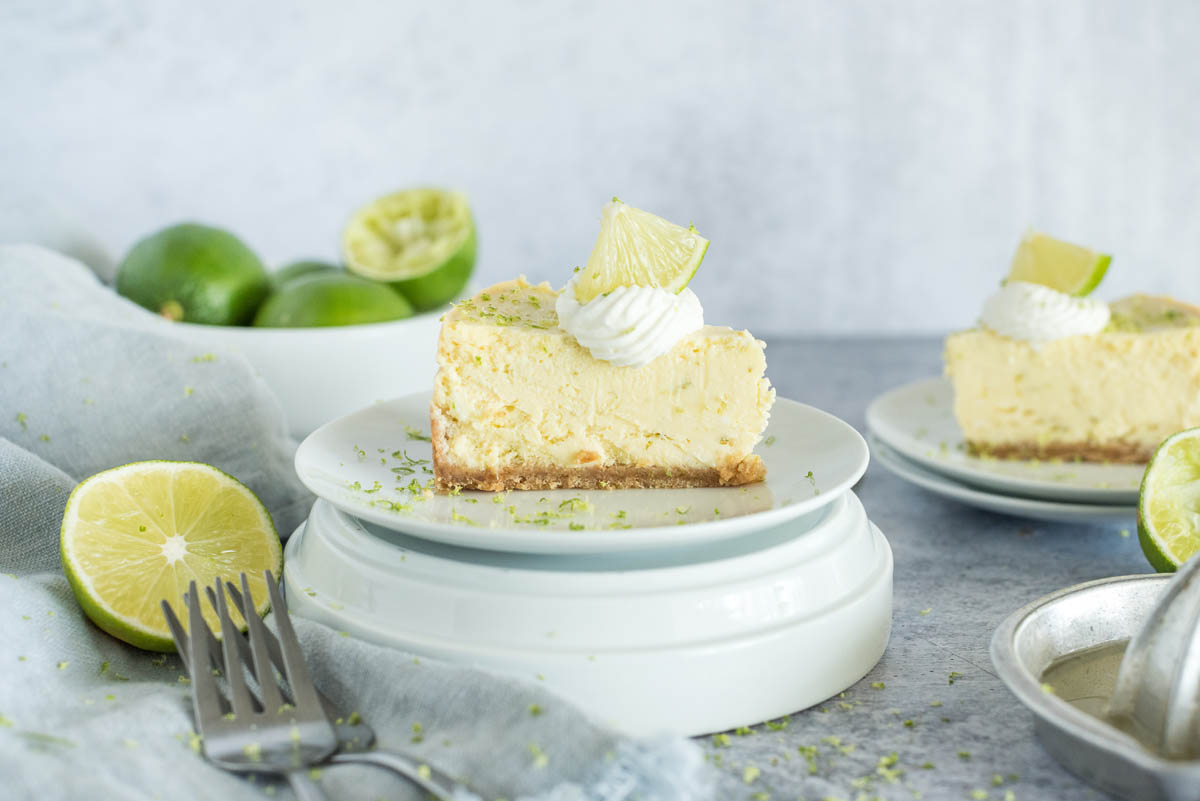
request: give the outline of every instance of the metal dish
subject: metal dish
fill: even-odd
[[[1009,616],[997,629],[991,643],[992,660],[1002,681],[1035,714],[1035,729],[1044,748],[1066,768],[1088,782],[1112,794],[1139,801],[1198,801],[1200,797],[1200,762],[1164,759],[1148,750],[1129,735],[1043,688],[1043,676],[1048,668],[1075,654],[1132,639],[1141,629],[1172,577],[1152,574],[1103,579],[1060,590],[1035,601]]]

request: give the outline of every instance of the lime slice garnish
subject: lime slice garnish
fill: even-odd
[[[694,226],[684,227],[642,210],[629,206],[615,198],[603,208],[600,233],[585,268],[575,279],[575,292],[577,301],[584,303],[623,286],[655,287],[678,293],[686,287],[698,268],[710,242],[697,233]]]
[[[68,500],[62,524],[60,545],[64,571],[82,609],[101,629],[126,642],[147,650],[170,651],[175,650],[160,607],[161,600],[169,601],[186,624],[182,598],[190,581],[209,586],[218,576],[233,580],[246,571],[260,615],[269,609],[263,574],[268,569],[278,576],[282,567],[282,548],[268,511],[249,488],[212,466],[190,462],[149,461],[129,464],[94,475],[77,486]],[[205,617],[215,629],[217,617],[206,604]]]
[[[465,194],[428,187],[397,192],[378,199],[358,211],[352,218],[343,233],[342,245],[347,269],[368,279],[392,283],[418,310],[434,308],[454,299],[465,286],[475,263],[476,247],[475,228]]]
[[[1043,285],[1074,296],[1084,296],[1090,293],[1102,280],[1111,262],[1111,255],[1099,253],[1083,247],[1061,241],[1040,233],[1028,232],[1021,241],[1014,256],[1007,280],[1028,282]]]
[[[1143,477],[1138,506],[1138,521],[1139,541],[1148,560],[1159,572],[1172,572],[1200,549],[1200,428],[1192,428],[1173,435],[1162,443],[1153,456]]]

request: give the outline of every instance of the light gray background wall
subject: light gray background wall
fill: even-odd
[[[680,222],[693,221],[713,243],[695,283],[710,319],[769,333],[940,330],[972,322],[983,297],[1002,276],[1019,235],[1028,224],[1112,251],[1116,257],[1102,297],[1143,288],[1200,301],[1200,9],[1194,2],[965,0],[747,3],[549,0],[530,2],[150,2],[4,0],[0,7],[0,240],[36,240],[84,251],[97,261],[117,259],[141,234],[186,217],[231,227],[274,263],[302,256],[334,257],[340,225],[358,204],[390,189],[429,182],[461,187],[472,197],[480,227],[482,279],[499,279],[520,272],[558,284],[590,252],[601,204],[614,195]]]

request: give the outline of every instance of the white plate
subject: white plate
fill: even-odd
[[[1007,515],[1056,522],[1118,523],[1135,524],[1137,511],[1135,505],[1090,504],[1052,501],[1005,495],[973,488],[923,468],[872,437],[870,445],[874,458],[891,472],[903,479],[938,495],[956,500],[975,507]]]
[[[1136,503],[1144,465],[1008,460],[978,458],[967,454],[963,435],[953,414],[953,388],[948,378],[929,378],[900,387],[877,397],[866,410],[868,429],[878,439],[904,456],[936,472],[981,488],[1029,497],[1060,501],[1127,505]]]
[[[324,623],[337,630],[419,656],[501,671],[565,695],[602,721],[631,734],[704,734],[780,717],[833,697],[866,674],[885,651],[891,622],[892,562],[889,546],[852,492],[843,492],[828,506],[778,526],[737,539],[664,551],[578,555],[528,555],[455,548],[361,522],[318,500],[307,522],[289,538],[285,556],[285,587],[291,613]]]
[[[300,479],[311,491],[353,516],[405,533],[459,546],[526,553],[576,553],[658,548],[738,536],[782,523],[834,500],[864,475],[870,455],[862,436],[845,422],[820,410],[781,398],[774,405],[764,441],[757,449],[769,468],[766,481],[742,487],[693,489],[516,491],[505,493],[465,491],[458,495],[414,494],[402,489],[414,479],[421,485],[432,479],[428,413],[430,394],[420,393],[380,403],[328,423],[307,437],[296,452],[295,466]]]

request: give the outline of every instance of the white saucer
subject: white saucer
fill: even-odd
[[[957,482],[945,476],[925,469],[920,465],[902,456],[872,436],[869,443],[874,458],[891,472],[903,479],[938,495],[956,500],[968,505],[1003,514],[1032,519],[1059,522],[1114,523],[1135,524],[1137,511],[1136,505],[1089,504],[1051,501],[1013,496],[977,489]]]
[[[514,554],[453,547],[364,523],[320,500],[286,546],[284,575],[290,611],[357,637],[426,657],[487,668],[546,685],[615,727],[635,735],[668,731],[694,736],[784,716],[832,697],[864,676],[883,654],[891,629],[892,551],[853,493],[845,491],[830,504],[781,525],[740,538],[652,552],[563,555]]]
[[[974,457],[966,454],[964,438],[953,413],[953,388],[948,378],[931,378],[914,382],[890,391],[876,398],[867,409],[866,417],[869,430],[879,440],[907,458],[931,470],[981,488],[1034,498],[1058,501],[1127,505],[1136,503],[1145,465],[1005,460]]]
[[[757,448],[769,468],[765,482],[733,488],[574,491],[570,490],[494,493],[465,491],[457,495],[415,494],[403,489],[415,479],[419,486],[432,479],[428,392],[379,403],[328,423],[306,438],[295,454],[295,468],[302,482],[315,494],[355,517],[404,533],[458,546],[529,553],[577,553],[652,549],[739,536],[779,524],[834,501],[865,473],[870,455],[862,436],[845,422],[820,410],[785,399],[776,400],[764,441]]]

